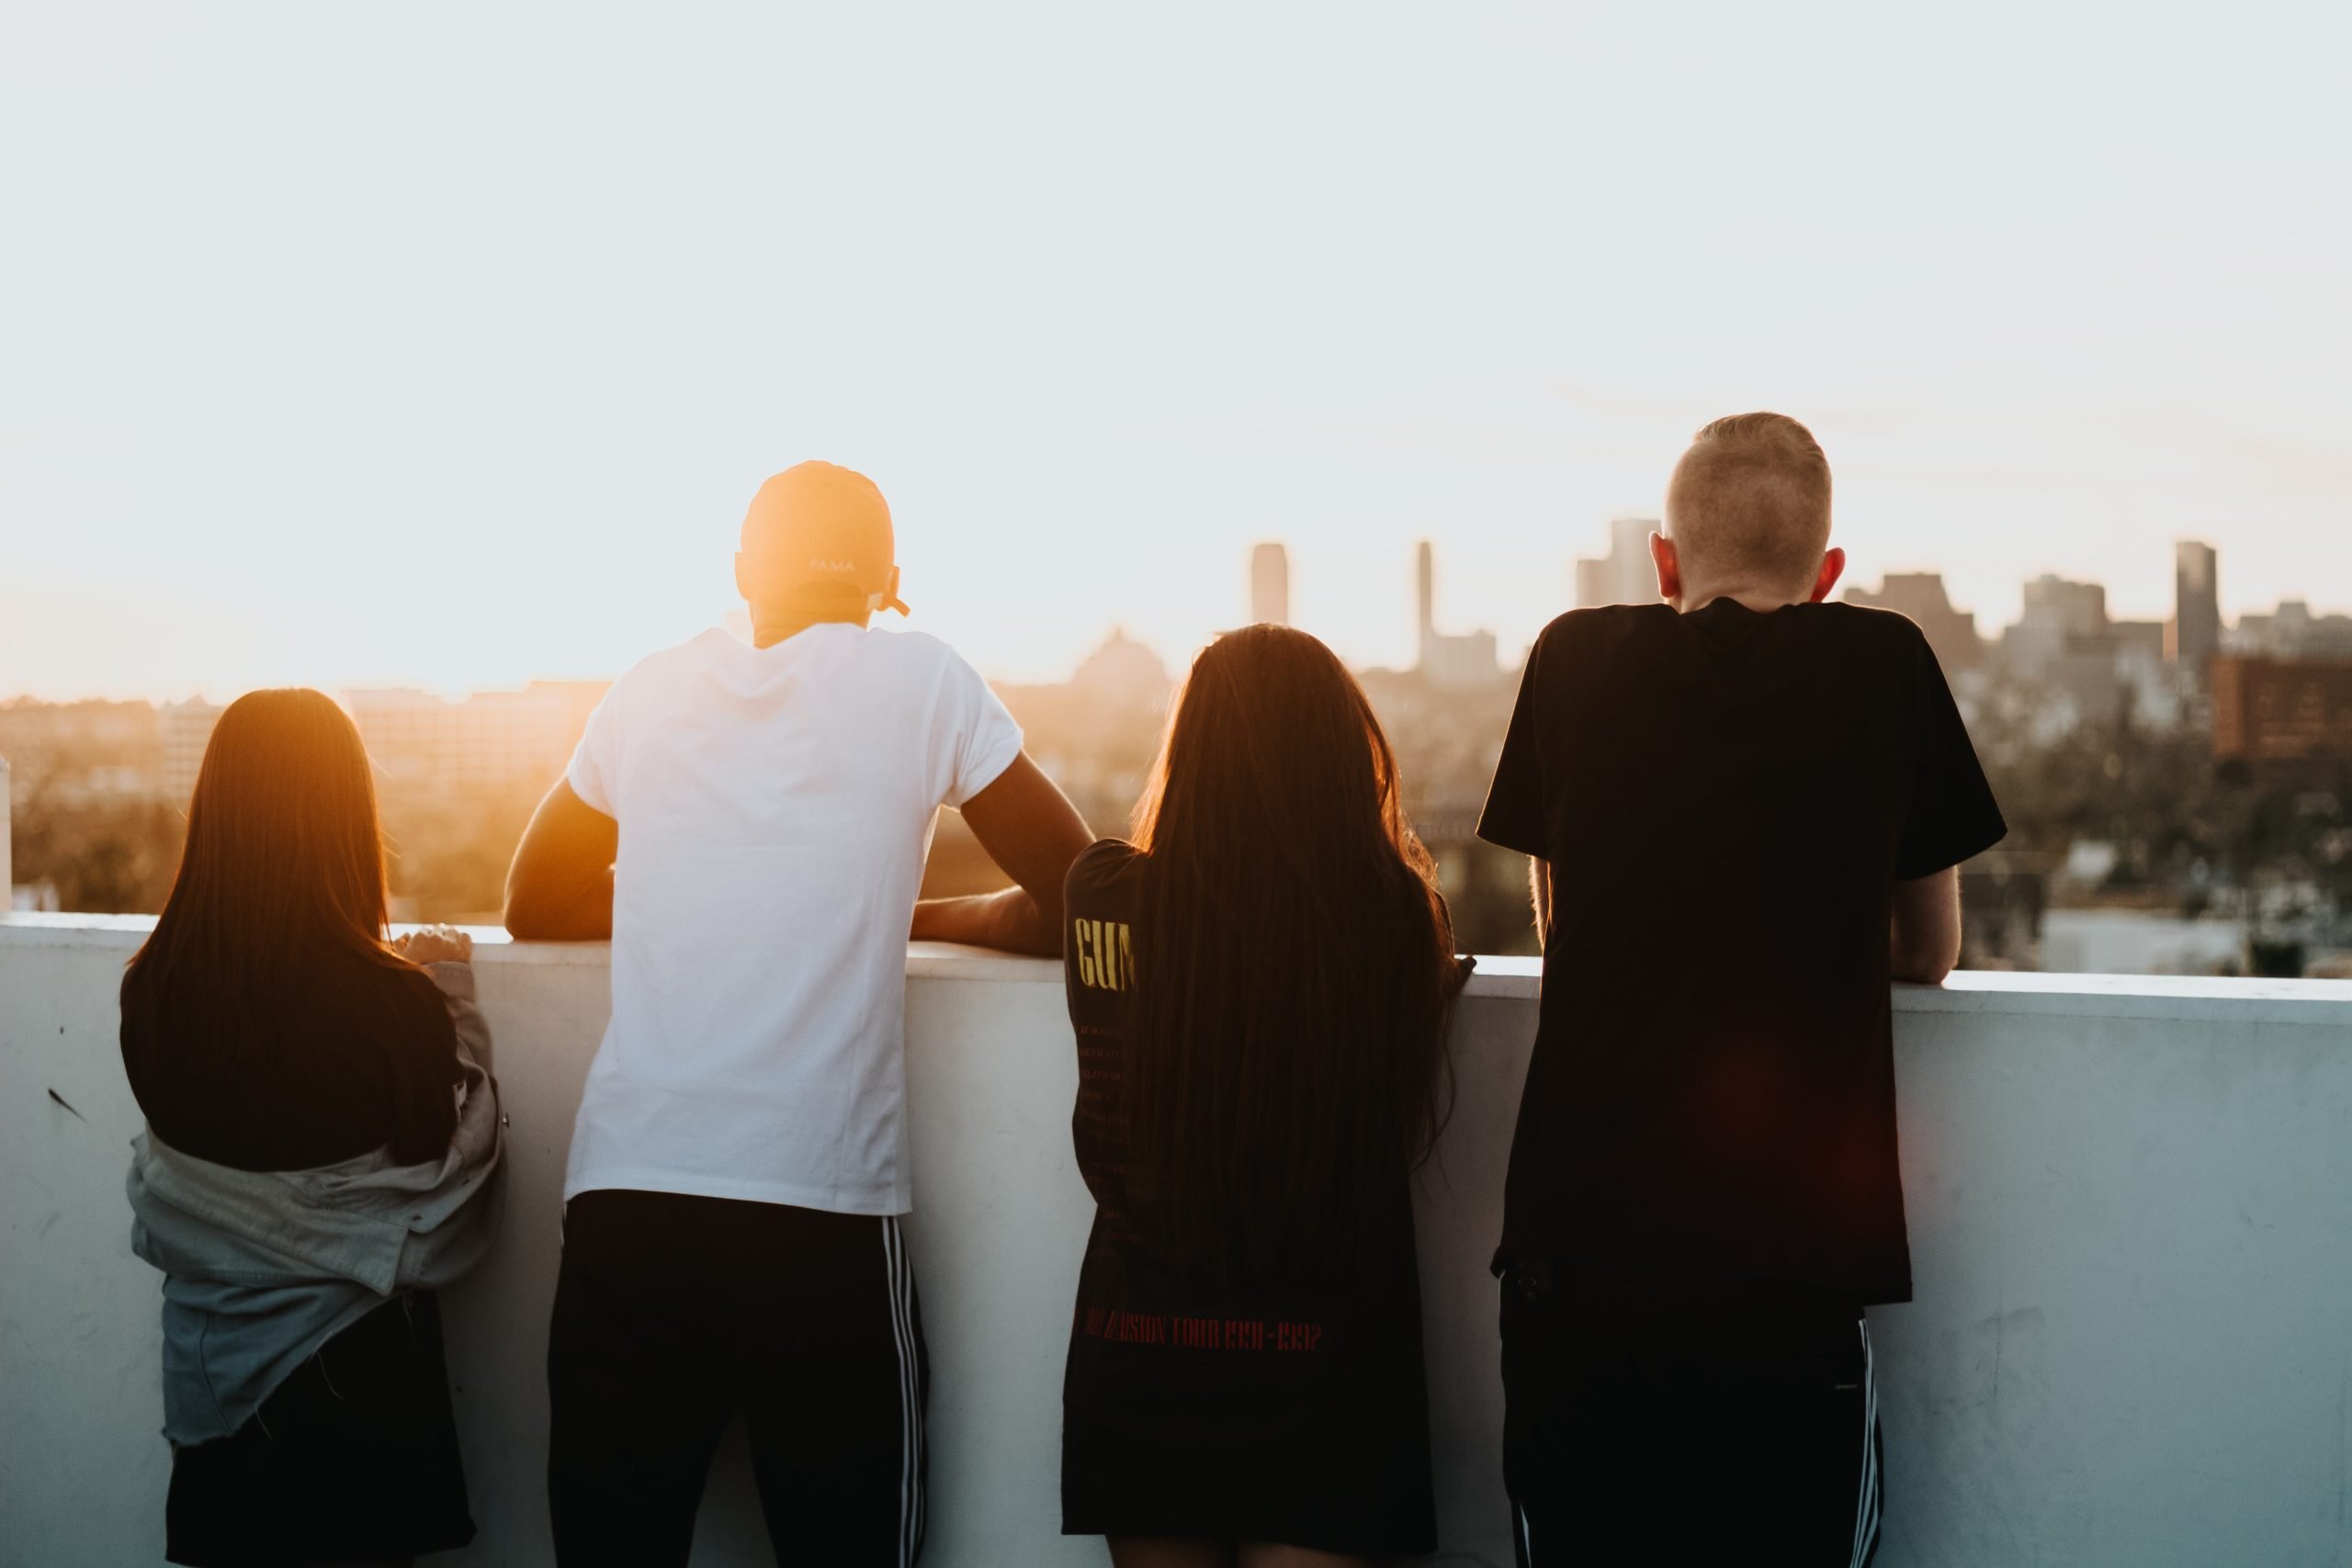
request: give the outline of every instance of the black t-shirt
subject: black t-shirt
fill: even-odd
[[[120,1046],[130,1084],[155,1137],[182,1153],[243,1170],[269,1171],[315,1168],[388,1146],[401,1163],[433,1160],[447,1147],[458,1117],[453,1087],[460,1081],[454,1025],[438,987],[422,969],[384,965],[355,954],[293,965],[251,1021],[235,1025],[211,1010],[194,1006],[167,1010],[132,972],[123,985]]]
[[[1134,964],[1147,856],[1126,842],[1103,840],[1078,858],[1066,882],[1065,987],[1080,1058],[1080,1085],[1072,1123],[1077,1164],[1098,1205],[1081,1272],[1070,1362],[1072,1398],[1110,1383],[1125,1387],[1130,1408],[1136,1384],[1156,1385],[1192,1409],[1185,1419],[1263,1432],[1269,1423],[1326,1419],[1332,1399],[1370,1406],[1403,1403],[1418,1412],[1421,1388],[1419,1295],[1408,1171],[1401,1153],[1393,1188],[1365,1198],[1388,1209],[1390,1247],[1362,1279],[1344,1285],[1306,1277],[1221,1280],[1159,1235],[1131,1166],[1123,1084],[1133,1043],[1133,1009],[1139,981]]]
[[[1823,603],[1761,613],[1724,599],[1685,615],[1664,604],[1578,610],[1553,621],[1533,647],[1479,831],[1487,840],[1550,862],[1555,900],[1538,1031],[1513,1145],[1498,1263],[1528,1258],[1728,1275],[1825,1292],[1858,1303],[1908,1301],[1911,1284],[1897,1156],[1889,984],[1889,924],[1894,883],[1934,874],[1995,844],[2007,830],[1939,670],[1917,626],[1894,613]]]

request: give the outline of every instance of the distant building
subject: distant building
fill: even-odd
[[[2188,667],[2200,674],[2222,648],[2222,626],[2218,597],[2217,553],[2211,547],[2198,541],[2183,540],[2176,543],[2176,609],[2166,627],[2165,657]]]
[[[1615,604],[1645,604],[1660,602],[1656,568],[1648,545],[1649,536],[1661,526],[1656,519],[1623,518],[1610,522],[1610,549],[1603,558],[1578,559],[1576,563],[1576,604],[1579,608]]]
[[[2339,614],[2314,615],[2304,600],[2283,600],[2270,615],[2245,614],[2224,641],[2228,652],[2277,660],[2352,659],[2352,616]]]
[[[2034,728],[2046,743],[2086,725],[2103,726],[2126,721],[2159,728],[2176,728],[2188,714],[2187,695],[2195,683],[2189,666],[2165,660],[2166,627],[2163,623],[2110,621],[2103,585],[2044,575],[2024,585],[2024,611],[2018,622],[2004,630],[2000,642],[2001,661],[2010,678],[2040,691],[2043,707]]]
[[[2116,621],[2109,624],[2115,672],[2134,723],[2162,730],[2175,728],[2187,718],[2188,695],[2202,679],[2201,671],[2166,657],[2171,641],[2170,623],[2153,621]]]
[[[1286,550],[1281,543],[1270,542],[1258,544],[1252,550],[1250,568],[1251,622],[1255,624],[1289,625],[1289,581]]]
[[[1144,789],[1163,733],[1162,720],[1173,688],[1166,666],[1151,649],[1116,629],[1081,661],[1069,680],[1053,683],[998,685],[996,690],[1023,730],[1029,752],[1089,820],[1100,824],[1124,820]],[[974,847],[980,888],[999,885],[992,863]],[[956,853],[952,834],[947,840],[950,854]]]
[[[2167,623],[2154,621],[2116,621],[2109,622],[2109,634],[2120,658],[2151,663],[2163,662],[2167,643]]]
[[[2000,642],[2005,662],[2011,672],[2029,681],[2045,678],[2071,655],[2108,654],[2111,648],[2105,589],[2101,584],[2072,581],[2047,573],[2024,584],[2021,619],[2005,630]]]
[[[1975,667],[1984,660],[1984,647],[1972,614],[1952,607],[1940,572],[1891,572],[1884,575],[1876,592],[1857,586],[1848,591],[1847,601],[1857,605],[1892,610],[1905,615],[1920,626],[1939,664],[1948,671]]]
[[[2352,761],[2352,660],[2283,660],[2225,654],[2215,658],[2211,667],[2214,756],[2265,765]]]
[[[1435,628],[1433,547],[1426,540],[1419,543],[1417,552],[1417,592],[1419,635],[1419,671],[1430,685],[1452,690],[1492,685],[1500,679],[1496,637],[1491,631],[1481,630],[1460,636],[1442,634]]]
[[[162,753],[161,780],[164,799],[183,806],[191,798],[204,754],[222,708],[198,698],[166,704],[158,712]]]
[[[607,688],[605,682],[535,682],[518,691],[478,692],[461,702],[449,702],[433,694],[405,689],[358,689],[345,692],[344,703],[356,725],[384,787],[392,791],[514,789],[547,786],[560,775],[591,713]]]
[[[1173,683],[1160,657],[1148,647],[1126,636],[1123,628],[1114,628],[1106,640],[1078,665],[1069,685],[1084,696],[1113,706],[1146,708],[1155,712],[1164,709]]]

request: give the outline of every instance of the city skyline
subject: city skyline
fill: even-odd
[[[2314,615],[2299,600],[2225,622],[2213,604],[2219,554],[2199,540],[2175,547],[2177,613],[2166,620],[2114,615],[2105,586],[2044,573],[2021,585],[2025,612],[2009,625],[1981,628],[1936,572],[1892,572],[1843,596],[1913,618],[1950,675],[1956,705],[1976,745],[2018,792],[2027,838],[1978,870],[1986,961],[2039,963],[2046,897],[2095,902],[2110,892],[2143,926],[2106,931],[2102,965],[2251,963],[2235,944],[2175,942],[2179,919],[2143,908],[2150,897],[2243,921],[2304,919],[2324,945],[2346,851],[2326,782],[2352,754],[2352,615]],[[548,781],[559,774],[605,684],[588,681],[475,690],[458,701],[409,688],[345,687],[338,694],[368,750],[401,864],[401,908],[481,917],[496,908],[510,840]],[[37,874],[10,895],[20,908],[151,907],[165,886],[181,812],[220,707],[203,703],[0,704],[0,753],[17,764],[8,781]],[[1517,883],[1472,837],[1518,683],[1488,629],[1441,630],[1438,552],[1424,539],[1409,558],[1417,656],[1403,667],[1358,667],[1357,675],[1394,743],[1416,829],[1446,865],[1461,923],[1491,945],[1525,935]],[[1147,782],[1178,673],[1155,649],[1115,628],[1061,679],[996,684],[1043,769],[1098,825],[1122,822]],[[1578,561],[1579,588],[1590,600],[1639,595],[1646,523],[1624,519],[1611,557]],[[1291,585],[1283,542],[1261,539],[1235,565],[1236,589],[1261,620],[1281,618]],[[983,872],[969,837],[950,832],[940,874],[957,886]],[[2091,778],[2136,783],[2086,818],[2075,793]],[[2052,950],[2082,964],[2088,934],[2051,926]],[[2285,839],[2250,826],[2290,800],[2294,816]]]
[[[1949,673],[1993,661],[2037,673],[2085,637],[2104,639],[2149,663],[2199,668],[2218,654],[2303,660],[2352,660],[2352,616],[2290,597],[2232,618],[2220,611],[2215,589],[2221,554],[2205,540],[2175,541],[2175,602],[2165,617],[2116,615],[2105,583],[2044,572],[2019,583],[2021,611],[2011,621],[1984,627],[1977,612],[1958,605],[1940,570],[1888,571],[1873,584],[1845,576],[1833,598],[1900,613],[1920,625]],[[1411,656],[1388,666],[1348,660],[1358,671],[1419,672],[1442,689],[1514,679],[1524,655],[1482,626],[1454,635],[1439,629],[1435,541],[1414,543],[1410,573],[1413,596]],[[580,690],[603,690],[622,670],[579,676],[534,676],[522,681],[437,689],[409,681],[345,682],[329,687],[356,714],[526,707],[547,702],[569,712]],[[1572,562],[1577,592],[1566,609],[1656,602],[1645,542],[1655,519],[1612,519],[1607,553]],[[1226,629],[1265,620],[1288,625],[1292,580],[1287,542],[1263,539],[1250,547],[1237,597],[1241,608]],[[1166,650],[1114,619],[1068,670],[1036,682],[987,676],[999,686],[1036,688],[1084,682],[1106,654],[1122,662],[1136,649],[1166,667]],[[141,693],[92,694],[64,698],[0,691],[0,700],[148,702],[162,709],[216,710],[237,694],[157,697]],[[741,639],[752,636],[749,614],[740,606],[714,623]]]
[[[1961,608],[1950,573],[1934,567],[1884,572],[1867,581],[1849,569],[1833,596],[1853,603],[1894,609],[1922,624],[1950,669],[1970,667],[2023,631],[2030,639],[2057,634],[2035,628],[2038,594],[2096,604],[2098,621],[2119,627],[2160,628],[2165,660],[2174,659],[2175,618],[2185,603],[2192,611],[2190,642],[2182,657],[2196,664],[2222,650],[2352,658],[2352,616],[2297,595],[2230,615],[2214,586],[2221,552],[2204,540],[2174,540],[2173,601],[2155,615],[2118,615],[2105,582],[2044,572],[2018,582],[2019,613],[1988,626],[1983,611]],[[1340,655],[1352,669],[1427,671],[1443,686],[1514,674],[1533,635],[1514,640],[1481,625],[1457,635],[1442,632],[1434,540],[1414,540],[1408,578],[1412,597],[1405,656],[1385,664]],[[1603,604],[1655,602],[1645,541],[1655,519],[1620,516],[1610,521],[1603,552],[1569,562],[1574,589],[1553,613]],[[1295,624],[1290,606],[1296,583],[1289,542],[1277,539],[1250,544],[1232,594],[1235,611],[1202,639],[1259,619]],[[608,682],[627,669],[615,669],[441,686],[404,678],[315,682],[345,696],[420,696],[446,704],[518,695],[529,689]],[[1181,669],[1192,649],[1170,649],[1114,615],[1064,670],[1027,679],[981,671],[1000,685],[1052,685],[1071,678],[1105,647],[1124,640],[1137,642]],[[130,700],[164,705],[224,703],[239,694],[174,686],[167,690],[51,693],[35,688],[0,692],[0,702],[20,697],[47,702]],[[707,624],[749,637],[749,615],[740,604]],[[1953,658],[1951,637],[1973,637],[1963,656]],[[895,628],[897,617],[885,615],[876,624]]]
[[[2215,623],[2206,637],[2245,633],[2257,642],[2292,634],[2278,628],[2338,625],[2346,612],[2300,592],[2230,613],[2231,596],[2213,592],[2216,550],[2207,540],[2172,540],[2171,600],[2121,614],[2103,581],[2042,571],[2014,585],[2019,609],[2003,621],[1979,608],[1969,612],[1987,647],[2030,615],[2037,582],[2097,585],[2116,622],[2170,621],[2187,581],[2184,552],[2203,551],[2204,592]],[[441,683],[395,671],[346,679],[287,679],[217,688],[170,680],[146,688],[78,689],[52,682],[5,683],[16,668],[0,662],[0,702],[21,696],[43,701],[141,700],[162,705],[191,701],[224,702],[258,684],[308,684],[336,692],[417,692],[452,702],[478,694],[513,693],[537,684],[610,681],[653,647],[609,669],[536,671],[508,677]],[[989,680],[1012,684],[1048,684],[1064,678],[1108,639],[1131,635],[1180,666],[1210,637],[1257,619],[1276,618],[1300,625],[1293,607],[1300,586],[1295,548],[1287,539],[1261,540],[1248,547],[1246,570],[1229,590],[1230,614],[1206,617],[1198,642],[1170,646],[1131,618],[1110,613],[1063,669],[1010,674],[980,665]],[[1328,637],[1351,669],[1414,669],[1426,663],[1432,647],[1476,662],[1483,654],[1462,644],[1489,637],[1500,670],[1514,671],[1542,622],[1519,633],[1503,633],[1478,620],[1476,605],[1449,611],[1425,554],[1436,542],[1423,537],[1410,542],[1412,566],[1390,575],[1410,599],[1396,607],[1402,631],[1385,660],[1361,658]],[[1645,543],[1656,519],[1618,515],[1602,524],[1598,550],[1563,562],[1569,587],[1545,617],[1589,604],[1640,602],[1645,582],[1655,592]],[[1835,596],[1902,609],[1925,622],[1900,592],[1881,593],[1899,583],[1938,583],[1958,605],[1960,575],[1931,563],[1865,577],[1849,564]],[[748,636],[748,614],[740,604],[684,629],[673,642],[717,626]],[[1457,637],[1436,632],[1436,622],[1466,623],[1476,628]],[[922,623],[883,615],[875,623],[892,629]],[[1284,612],[1277,618],[1261,613],[1271,602]],[[5,627],[0,627],[0,653],[6,652]],[[2227,581],[2226,558],[2218,572]]]
[[[1172,617],[1145,598],[1128,609],[1108,604],[1066,624],[1089,626],[1060,666],[992,663],[986,635],[959,637],[936,624],[940,614],[969,611],[910,569],[907,593],[919,613],[904,620],[886,614],[876,624],[945,635],[991,680],[1030,684],[1057,680],[1115,630],[1134,635],[1180,663],[1212,637],[1257,617],[1256,551],[1272,542],[1285,619],[1328,640],[1352,668],[1411,668],[1422,649],[1417,585],[1359,541],[1338,558],[1340,570],[1359,575],[1355,584],[1331,579],[1332,551],[1263,534],[1235,547],[1251,556],[1253,578],[1237,587],[1229,569],[1210,598],[1223,609],[1188,606]],[[259,685],[312,685],[330,690],[413,688],[448,697],[548,681],[609,680],[645,655],[715,626],[746,625],[741,602],[678,618],[644,645],[619,649],[608,666],[528,664],[475,673],[425,660],[405,666],[393,656],[339,674],[288,651],[229,667],[251,672],[233,682],[205,679],[201,660],[181,656],[181,637],[166,635],[149,647],[119,649],[173,671],[152,679],[77,683],[58,648],[71,641],[53,635],[58,617],[88,607],[39,596],[0,574],[0,697],[222,700]],[[1579,534],[1566,529],[1555,558],[1516,574],[1520,590],[1552,581],[1557,591],[1516,626],[1503,605],[1461,585],[1490,578],[1498,563],[1467,549],[1449,550],[1448,587],[1434,591],[1435,619],[1494,631],[1498,658],[1511,668],[1551,616],[1587,603],[1634,600],[1650,576],[1645,534],[1658,525],[1654,510],[1623,510],[1598,518]],[[2178,602],[2185,548],[2214,549],[2214,540],[2175,536],[2112,565],[2114,572],[2041,570],[1987,591],[1984,573],[1925,557],[1904,565],[1885,564],[1842,532],[1832,536],[1849,555],[1838,595],[1899,579],[1935,577],[1985,626],[1999,627],[2029,613],[2028,585],[2045,578],[2100,582],[2118,619],[2165,620]],[[2352,612],[2352,587],[2338,594],[2299,576],[2275,599],[2239,590],[2227,539],[2218,536],[2222,558],[2218,583],[2206,584],[2219,625],[2267,621],[2281,605],[2299,605],[2319,617]],[[112,618],[151,627],[157,605],[136,600],[110,606]],[[1340,636],[1317,619],[1336,603],[1348,606],[1356,637]],[[1397,543],[1399,555],[1450,537],[1444,533],[1410,535]],[[248,605],[244,629],[270,618],[263,607]],[[184,604],[164,608],[167,634],[171,615],[193,615],[198,606]],[[2115,591],[2114,579],[2137,585],[2128,597]]]

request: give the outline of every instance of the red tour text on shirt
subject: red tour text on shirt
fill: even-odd
[[[1287,1353],[1318,1351],[1325,1332],[1323,1324],[1253,1318],[1226,1318],[1089,1307],[1083,1310],[1082,1332],[1089,1337],[1119,1343],[1161,1346],[1180,1349],[1220,1349]]]

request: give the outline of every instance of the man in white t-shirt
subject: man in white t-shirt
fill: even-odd
[[[888,505],[864,475],[811,461],[767,480],[745,516],[736,582],[752,608],[752,644],[716,629],[643,660],[614,685],[526,833],[508,880],[507,926],[519,939],[611,940],[612,1018],[587,1077],[565,1179],[565,1242],[550,1336],[550,1508],[562,1563],[684,1564],[710,1453],[729,1417],[745,1415],[767,1525],[781,1559],[845,1565],[912,1563],[922,1540],[926,1371],[914,1286],[898,1221],[910,1207],[903,1099],[904,945],[912,935],[1058,955],[1062,879],[1091,836],[1079,815],[1023,752],[1023,733],[978,674],[935,637],[868,627],[881,607],[903,612]],[[935,813],[954,807],[1016,886],[994,896],[917,903]]]

